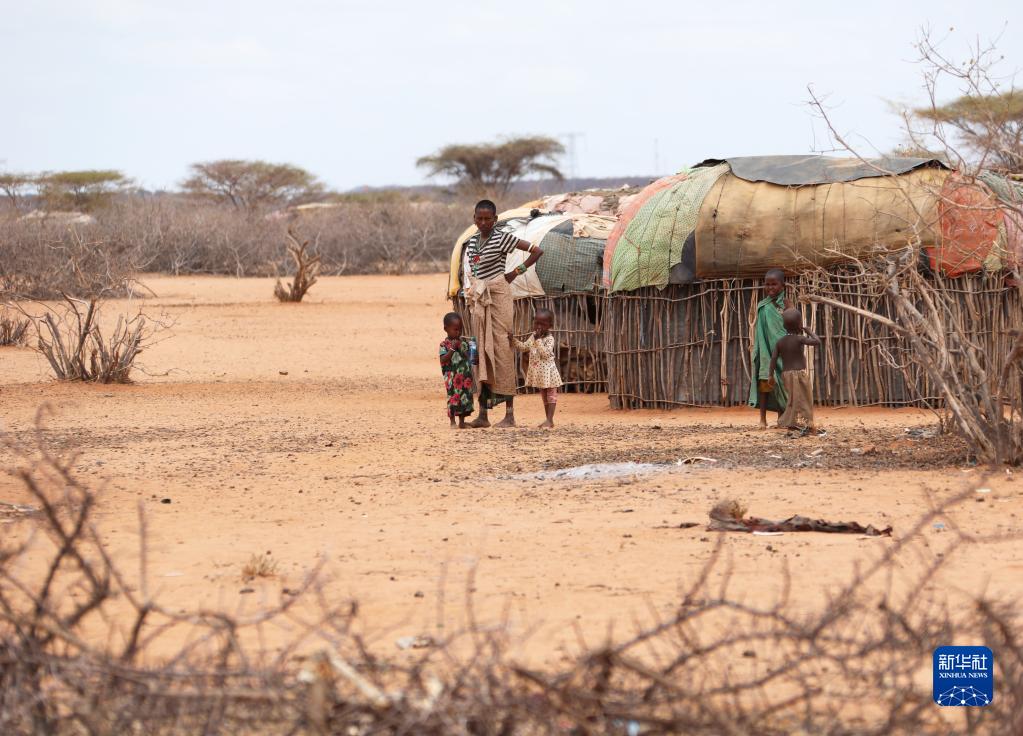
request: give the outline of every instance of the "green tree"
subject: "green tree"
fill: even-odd
[[[496,143],[448,145],[431,155],[418,158],[416,165],[427,170],[428,176],[445,176],[454,179],[459,187],[468,192],[506,195],[513,184],[528,175],[534,174],[546,175],[560,180],[564,178],[557,166],[557,158],[564,153],[563,145],[551,137],[534,136],[510,138]]]
[[[316,199],[324,194],[325,188],[313,174],[299,167],[288,164],[276,164],[263,161],[220,160],[193,164],[190,168],[191,176],[182,183],[183,189],[194,195],[228,203],[238,208],[250,209],[267,206],[279,206],[299,203]]]
[[[41,199],[48,210],[90,210],[106,204],[112,197],[130,184],[130,180],[122,172],[115,170],[78,170],[74,171],[61,171],[43,174],[36,179],[36,185]]]
[[[1023,173],[1023,91],[1011,90],[1006,92],[988,95],[976,94],[964,95],[946,104],[913,109],[913,117],[938,125],[947,125],[957,132],[966,146],[976,155],[985,159],[984,164],[988,167],[1012,173]]]

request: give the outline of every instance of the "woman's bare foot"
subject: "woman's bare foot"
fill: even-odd
[[[552,421],[545,421],[539,425],[538,424],[538,428],[545,429],[553,429],[554,425]]]
[[[510,415],[506,415],[502,420],[495,425],[495,427],[500,428],[507,428],[516,426],[515,422],[514,417]]]
[[[488,428],[491,426],[490,422],[486,419],[482,418],[478,418],[467,425],[468,428]]]
[[[759,430],[765,430],[767,429],[767,425],[766,421],[761,421],[759,425]]]

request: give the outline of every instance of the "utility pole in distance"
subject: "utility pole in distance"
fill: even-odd
[[[566,140],[567,144],[568,172],[569,179],[576,179],[578,175],[577,140],[585,135],[580,132],[569,132],[565,133],[561,133],[560,137]]]

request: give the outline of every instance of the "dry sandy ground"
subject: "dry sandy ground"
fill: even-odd
[[[38,406],[53,405],[43,436],[58,451],[80,450],[79,472],[102,493],[99,522],[118,558],[133,570],[137,551],[137,504],[143,503],[150,525],[150,571],[163,603],[184,608],[199,603],[251,610],[274,600],[325,555],[326,592],[331,599],[356,598],[378,645],[393,648],[396,637],[464,624],[471,570],[477,615],[491,623],[505,612],[518,636],[516,655],[551,664],[578,651],[577,630],[589,641],[627,636],[654,614],[672,610],[721,536],[703,529],[709,507],[724,496],[739,496],[759,516],[783,518],[793,514],[894,526],[896,539],[934,502],[950,497],[981,477],[953,442],[907,439],[904,428],[929,426],[931,416],[913,410],[822,410],[827,437],[792,440],[777,432],[756,432],[751,409],[612,412],[602,395],[562,395],[554,433],[530,429],[453,432],[447,428],[436,349],[442,335],[444,276],[322,278],[303,305],[277,305],[268,279],[146,278],[156,296],[144,308],[176,323],[165,340],[143,355],[147,372],[129,386],[60,385],[49,380],[44,362],[29,349],[0,349],[0,421],[13,438],[28,440]],[[793,571],[797,603],[812,607],[849,576],[854,564],[876,556],[893,541],[845,535],[795,534],[773,537],[725,534],[725,552],[736,562],[732,591],[750,601],[770,600],[779,590],[785,564]],[[1013,597],[1023,588],[1018,542],[997,542],[957,552],[937,581],[950,598],[979,591]],[[976,536],[1019,532],[1023,483],[1001,472],[982,483],[993,490],[958,506],[953,521]],[[661,462],[706,455],[720,462],[634,477],[584,481],[523,478],[518,475],[597,462]],[[242,594],[241,569],[252,554],[265,552],[279,561],[281,574]],[[517,403],[521,425],[532,428],[543,418],[538,398],[524,395]],[[0,476],[0,501],[28,501],[15,477]],[[924,535],[936,555],[950,535],[929,526]],[[0,526],[0,533],[14,535],[31,528],[31,520]],[[107,315],[130,305],[110,303]]]

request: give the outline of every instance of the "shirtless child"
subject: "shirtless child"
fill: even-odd
[[[816,432],[813,416],[813,391],[812,380],[806,368],[806,361],[804,351],[805,346],[820,347],[821,339],[802,324],[801,312],[797,309],[791,308],[784,311],[782,316],[786,334],[777,341],[770,359],[770,365],[774,367],[780,356],[782,364],[782,383],[788,395],[788,404],[778,420],[778,428],[798,429],[798,419],[804,419],[809,432]],[[770,380],[772,391],[775,379],[773,375]]]

